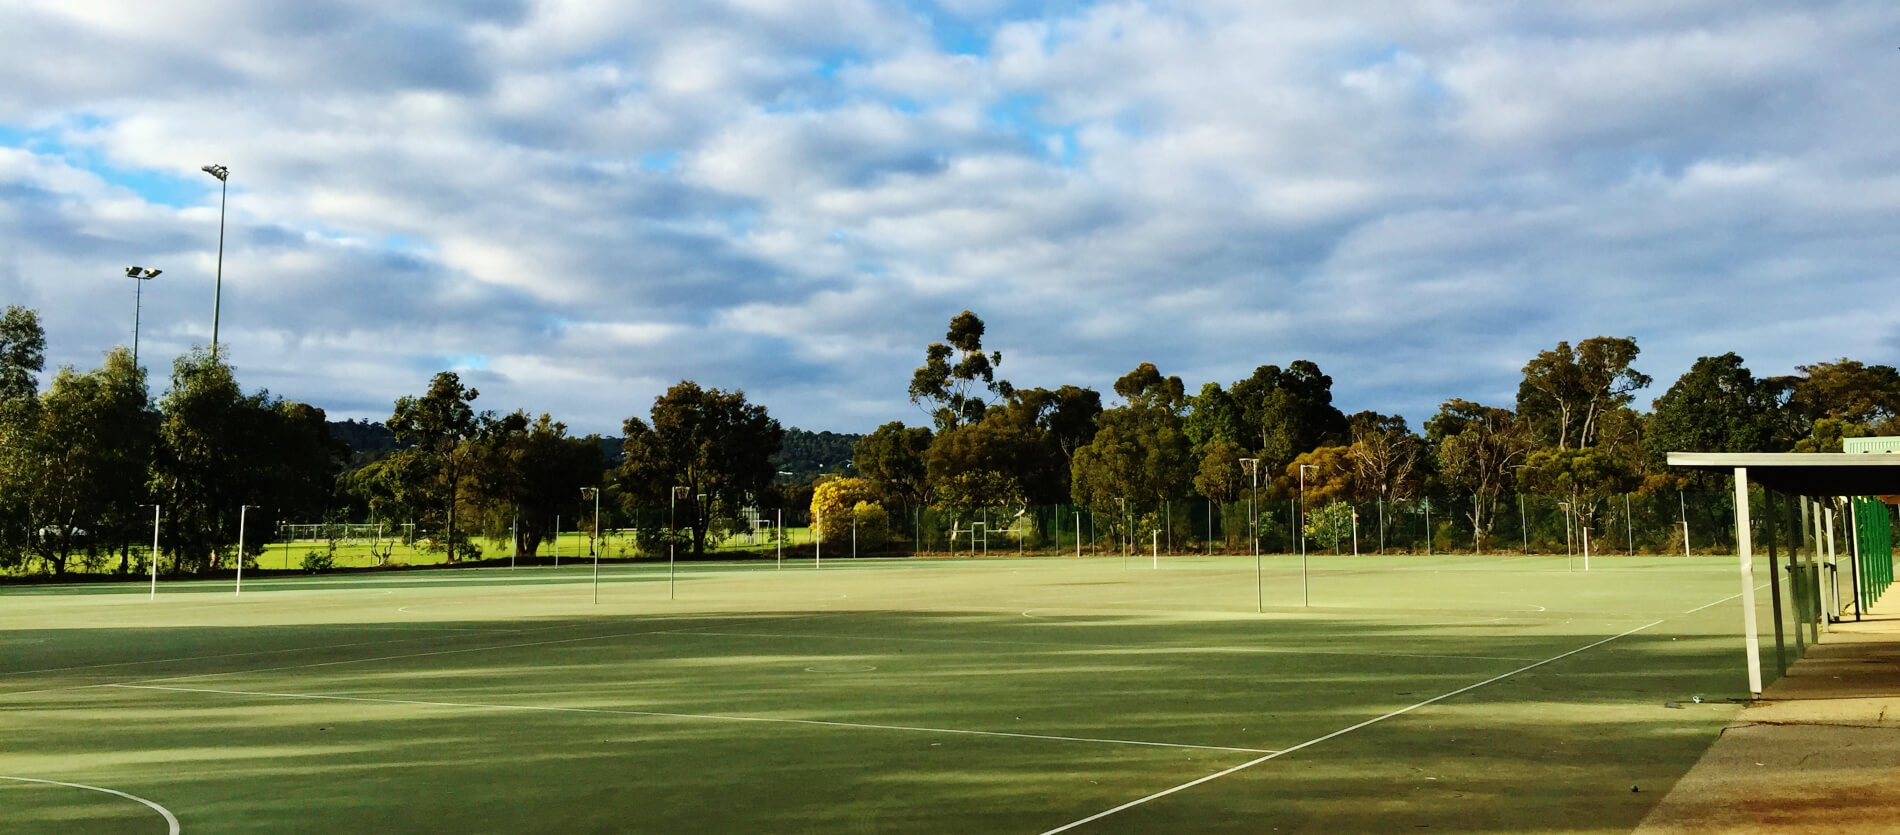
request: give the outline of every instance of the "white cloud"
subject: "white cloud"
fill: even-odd
[[[1759,374],[1836,356],[1895,363],[1897,303],[1881,302],[1900,184],[1888,165],[1900,106],[1889,94],[1896,9],[1850,0],[1805,6],[1696,0],[1586,4],[1244,2],[1026,4],[949,0],[914,9],[862,0],[737,0],[690,4],[496,1],[477,4],[29,2],[0,7],[0,30],[15,34],[0,73],[0,297],[42,309],[54,362],[87,365],[130,332],[125,263],[167,270],[147,291],[141,353],[166,358],[208,338],[218,194],[199,164],[232,166],[222,334],[247,384],[374,419],[456,358],[480,357],[485,408],[549,411],[581,431],[612,431],[678,378],[744,390],[793,423],[844,430],[918,418],[902,397],[909,371],[957,310],[977,310],[1018,384],[1106,386],[1139,361],[1228,383],[1261,364],[1312,358],[1335,377],[1339,404],[1422,417],[1446,397],[1508,398],[1523,360],[1560,339],[1633,333],[1660,387],[1702,353],[1737,350]],[[1865,299],[1850,315],[1828,299]]]

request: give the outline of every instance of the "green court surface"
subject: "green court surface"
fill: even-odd
[[[1310,607],[1303,605],[1299,557],[1266,558],[1258,614],[1252,557],[1095,558],[706,563],[683,566],[670,591],[665,564],[604,568],[596,594],[589,565],[257,579],[235,597],[229,583],[160,582],[156,601],[138,584],[0,589],[0,832],[167,832],[173,815],[184,832],[1097,832],[1628,831],[1692,765],[1746,696],[1733,558],[1595,558],[1588,573],[1561,557],[1310,557]]]

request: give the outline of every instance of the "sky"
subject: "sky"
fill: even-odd
[[[220,349],[245,387],[324,407],[332,418],[380,419],[446,369],[480,390],[478,408],[551,414],[577,432],[613,433],[678,380],[743,392],[788,426],[852,433],[929,419],[906,395],[910,374],[959,310],[976,312],[1014,385],[1100,389],[1144,361],[1196,388],[1306,358],[1330,375],[1339,408],[1403,414],[1416,427],[1449,397],[1511,407],[1523,365],[1537,352],[1598,335],[1635,337],[1655,398],[1700,356],[1736,351],[1759,377],[1840,358],[1900,363],[1900,287],[1889,276],[1900,250],[1900,3],[1865,1],[1220,0],[1092,3],[1079,0],[700,0],[696,2],[248,0],[11,0],[0,16],[0,304],[36,308],[47,331],[47,367],[93,368],[134,334],[134,264],[165,271],[143,287],[139,357],[163,391],[172,357],[210,342],[216,293]],[[207,163],[229,166],[221,291],[216,291],[221,196]]]

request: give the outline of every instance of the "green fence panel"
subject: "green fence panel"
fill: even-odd
[[[1887,505],[1875,499],[1862,497],[1854,499],[1854,507],[1861,576],[1860,602],[1863,609],[1872,606],[1892,583],[1892,544],[1890,511]]]

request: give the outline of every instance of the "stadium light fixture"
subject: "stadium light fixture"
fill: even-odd
[[[221,300],[221,269],[224,244],[226,197],[228,197],[228,167],[220,164],[202,166],[201,170],[217,179],[221,183],[220,216],[220,229],[214,295],[214,313],[211,355],[214,362],[219,358],[219,327]]]
[[[138,367],[139,334],[142,309],[142,291],[143,283],[161,274],[162,270],[154,268],[146,268],[134,265],[125,268],[125,274],[137,280],[135,294],[135,320],[133,354],[134,367]]]

